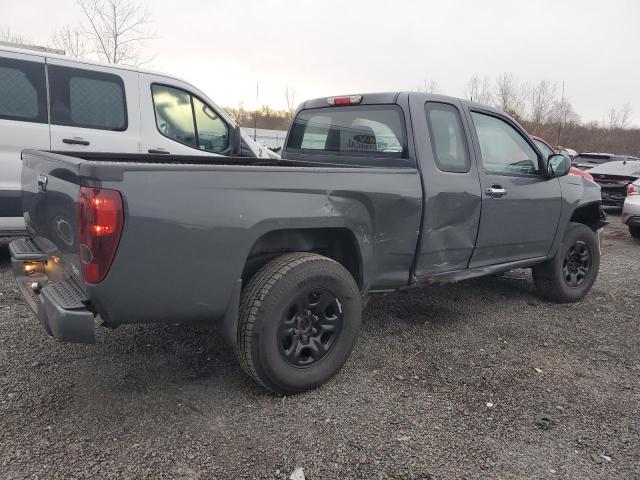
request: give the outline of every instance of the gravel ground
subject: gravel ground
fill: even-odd
[[[372,299],[366,310],[358,344],[345,369],[324,388],[294,397],[279,397],[264,392],[243,375],[232,354],[210,328],[204,325],[132,326],[114,330],[100,329],[96,346],[64,345],[44,335],[14,286],[6,248],[0,249],[0,478],[163,478],[188,479],[287,478],[296,467],[303,467],[307,479],[601,478],[640,479],[640,361],[638,323],[640,248],[614,216],[603,235],[604,255],[599,279],[587,299],[574,305],[552,305],[537,298],[528,272],[520,271],[445,287],[429,287]]]

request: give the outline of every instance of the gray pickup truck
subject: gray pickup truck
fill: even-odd
[[[217,158],[24,151],[22,180],[24,216],[30,237],[10,244],[17,284],[47,333],[63,341],[93,342],[96,323],[107,326],[142,322],[217,321],[219,331],[233,347],[245,372],[266,388],[279,393],[299,392],[325,383],[347,361],[357,336],[364,299],[370,294],[435,283],[452,282],[532,266],[535,285],[543,296],[556,302],[573,302],[587,294],[596,279],[601,259],[597,231],[602,225],[599,186],[581,177],[569,175],[570,161],[559,154],[545,159],[523,129],[504,113],[483,105],[449,97],[416,93],[384,93],[315,99],[303,103],[295,114],[281,159]]]

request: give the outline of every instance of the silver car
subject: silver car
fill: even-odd
[[[640,238],[640,178],[627,186],[627,195],[623,206],[622,217],[622,222],[628,226],[631,235],[635,238]]]

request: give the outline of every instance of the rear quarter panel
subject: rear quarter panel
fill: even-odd
[[[119,190],[123,196],[125,211],[125,225],[116,256],[106,279],[96,286],[87,286],[91,301],[106,320],[116,323],[170,321],[195,319],[210,320],[224,317],[234,286],[239,279],[252,246],[262,235],[274,230],[300,228],[344,227],[352,232],[357,241],[362,257],[364,289],[391,289],[406,284],[415,252],[421,213],[421,189],[418,171],[410,169],[258,167],[179,165],[120,165],[110,170],[108,165],[86,165],[86,178],[103,179],[92,182],[98,186]],[[113,173],[123,167],[121,176]]]

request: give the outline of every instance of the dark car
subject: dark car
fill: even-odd
[[[626,198],[628,186],[640,177],[640,160],[633,160],[613,161],[593,167],[590,171],[595,182],[599,184],[601,188],[602,200],[603,205],[616,206],[622,207]]]
[[[581,153],[572,160],[572,166],[576,167],[582,170],[588,170],[601,164],[616,161],[640,160],[640,158],[627,155],[614,154],[608,153]]]

